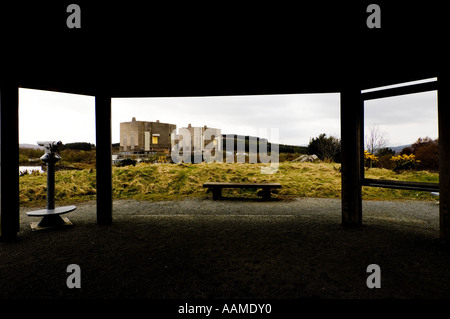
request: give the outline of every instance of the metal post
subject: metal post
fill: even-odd
[[[55,164],[53,163],[48,163],[46,164],[47,168],[47,209],[54,209],[55,207],[55,199],[54,201],[55,193]]]
[[[53,228],[72,224],[67,218],[64,220],[58,215],[70,212],[76,209],[74,205],[55,208],[55,165],[61,158],[57,152],[63,143],[60,142],[47,141],[43,142],[37,142],[37,144],[45,147],[45,154],[40,159],[46,164],[47,170],[47,209],[30,212],[27,213],[28,216],[41,216],[43,217],[39,223],[35,223],[31,225],[33,230],[37,230],[49,228]]]
[[[60,156],[54,151],[50,150],[49,154],[46,152],[40,159],[46,164],[47,170],[47,209],[55,209],[55,164],[60,160]],[[39,145],[44,146],[50,142],[38,142]],[[55,147],[57,148],[62,144],[59,141]]]

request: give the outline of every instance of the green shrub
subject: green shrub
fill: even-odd
[[[122,167],[131,165],[135,166],[137,162],[136,160],[129,158],[128,158],[121,160],[117,165],[118,167]]]

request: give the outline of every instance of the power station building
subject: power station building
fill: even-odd
[[[160,123],[158,119],[156,122],[141,121],[137,121],[135,117],[133,117],[131,122],[124,122],[120,123],[120,152],[123,154],[153,154],[161,152],[166,154],[170,154],[172,144],[171,143],[171,134],[176,128],[176,124]]]
[[[124,122],[120,123],[120,145],[119,152],[113,160],[114,162],[123,160],[123,159],[132,157],[138,161],[147,160],[150,155],[159,154],[171,155],[171,151],[177,146],[181,147],[183,155],[187,152],[193,154],[214,155],[222,150],[222,144],[221,129],[213,128],[208,128],[206,125],[202,127],[194,127],[189,124],[188,127],[183,127],[179,129],[179,134],[176,134],[177,128],[175,124],[162,123],[157,120],[156,122],[138,121],[134,116],[130,122]]]
[[[222,144],[221,129],[215,128],[210,128],[206,126],[200,127],[194,127],[190,124],[188,124],[188,127],[183,127],[179,129],[179,134],[174,137],[173,145],[180,143],[180,146],[187,148],[190,152],[197,153],[204,153],[204,152],[209,144],[212,143],[209,147],[213,147],[215,151],[222,151]],[[184,140],[187,136],[188,140]]]

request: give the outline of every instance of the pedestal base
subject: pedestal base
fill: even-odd
[[[73,205],[69,206],[60,207],[53,209],[45,209],[36,211],[28,212],[27,213],[28,216],[43,217],[40,222],[31,223],[32,230],[40,230],[53,228],[57,228],[65,226],[71,226],[73,225],[68,218],[61,218],[59,215],[70,212],[76,209],[76,206]]]
[[[62,227],[73,226],[73,223],[66,217],[62,218],[59,216],[54,216],[59,218],[60,220],[56,224],[50,223],[49,225],[48,223],[43,221],[47,218],[44,217],[40,222],[36,222],[30,223],[30,226],[33,231],[43,230],[59,228]]]

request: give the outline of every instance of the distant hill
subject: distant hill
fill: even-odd
[[[44,147],[40,146],[36,144],[29,144],[25,143],[23,144],[19,144],[19,148],[23,148],[36,149],[44,150]]]
[[[408,144],[408,145],[395,146],[395,147],[393,146],[387,147],[393,150],[393,152],[394,150],[396,154],[401,152],[404,148],[409,147],[411,147],[412,144]]]
[[[267,149],[269,152],[272,144],[266,140],[268,139],[251,136],[248,136],[232,134],[222,134],[222,147],[224,151],[228,151],[226,141],[230,139],[234,141],[234,151],[237,151],[237,146],[238,140],[243,141],[245,148],[245,152],[249,152],[249,139],[256,139],[259,149],[259,143],[267,143]],[[281,144],[278,144],[280,153],[298,153],[307,154],[307,147],[301,146]]]

